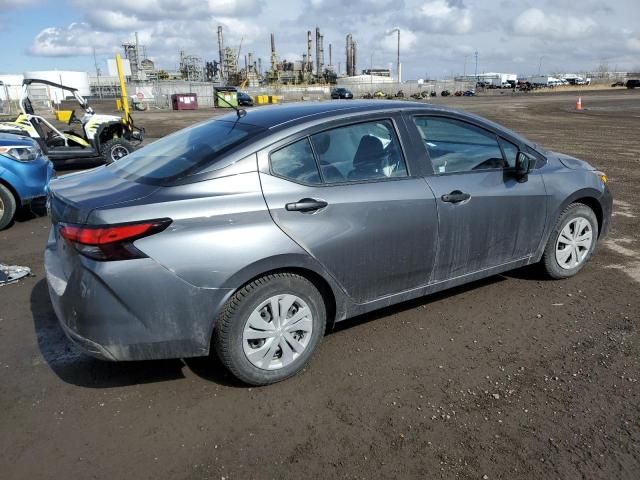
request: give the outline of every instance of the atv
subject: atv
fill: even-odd
[[[31,137],[38,142],[42,149],[52,161],[61,161],[82,158],[102,158],[107,165],[121,158],[136,150],[132,142],[139,143],[143,141],[144,129],[135,126],[130,115],[122,118],[117,116],[96,114],[85,98],[78,93],[77,89],[45,80],[35,79],[24,79],[19,104],[21,112],[14,121],[0,122],[0,133],[12,133]],[[36,115],[28,95],[28,87],[33,84],[41,84],[71,92],[84,112],[81,118],[76,117],[75,110],[56,112],[57,119],[69,125],[69,130],[61,131],[41,116]],[[72,124],[80,124],[80,133],[73,130]]]

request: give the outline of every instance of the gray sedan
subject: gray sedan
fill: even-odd
[[[259,385],[280,381],[303,369],[328,327],[347,318],[537,262],[552,278],[567,278],[582,270],[609,227],[612,203],[605,175],[583,161],[545,149],[496,124],[466,113],[417,103],[353,101],[276,106],[228,114],[174,133],[108,166],[59,178],[51,183],[49,204],[53,224],[44,257],[53,307],[67,336],[90,355],[113,361],[202,356],[214,351],[231,373],[248,384]]]

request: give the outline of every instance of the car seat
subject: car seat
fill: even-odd
[[[345,181],[344,177],[338,169],[328,161],[322,159],[322,155],[326,154],[331,144],[331,138],[329,134],[325,133],[319,133],[313,137],[313,146],[315,151],[319,158],[320,169],[321,169],[324,180],[328,183],[337,183]]]
[[[367,135],[362,137],[353,160],[353,165],[354,169],[348,175],[349,180],[361,180],[373,178],[378,178],[384,176],[382,169],[382,165],[385,154],[382,142],[379,138],[371,135]]]

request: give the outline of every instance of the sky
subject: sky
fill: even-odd
[[[595,70],[603,66],[620,71],[640,71],[640,1],[564,0],[513,1],[501,0],[368,0],[111,0],[100,2],[93,0],[0,0],[0,43],[3,47],[0,64],[0,73],[19,73],[32,70],[66,69],[95,72],[93,53],[95,49],[100,69],[106,73],[106,59],[122,51],[121,43],[133,41],[136,30],[150,58],[161,68],[172,70],[177,67],[180,50],[211,60],[217,59],[217,26],[222,24],[226,46],[238,48],[242,42],[241,57],[250,51],[267,66],[270,58],[270,33],[274,32],[278,59],[298,60],[306,50],[306,32],[319,27],[324,35],[325,62],[328,63],[328,43],[332,44],[334,65],[345,70],[345,37],[350,32],[357,44],[357,68],[395,68],[397,37],[387,31],[400,28],[403,79],[444,78],[464,73],[475,74],[475,52],[478,51],[478,73],[493,71],[518,73],[524,75]]]

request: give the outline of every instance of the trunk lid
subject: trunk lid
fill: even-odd
[[[60,222],[84,224],[93,210],[134,201],[149,196],[161,187],[133,182],[122,178],[114,174],[110,168],[99,167],[92,170],[69,174],[57,178],[50,183],[50,211],[52,223],[56,224]]]

